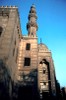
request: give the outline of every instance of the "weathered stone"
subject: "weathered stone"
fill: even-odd
[[[9,87],[10,85],[10,89],[9,93],[11,97],[12,93],[11,95],[12,90],[11,85],[12,85],[11,82],[12,80],[14,83],[14,88],[16,84],[19,84],[21,86],[34,86],[35,89],[39,91],[40,95],[42,94],[40,93],[44,93],[46,92],[50,94],[52,93],[54,96],[54,94],[56,95],[55,77],[55,73],[54,66],[51,53],[45,44],[40,43],[39,45],[38,42],[38,38],[36,34],[37,29],[38,27],[36,21],[37,18],[35,8],[34,6],[31,7],[29,16],[28,20],[29,20],[27,25],[28,35],[26,36],[22,36],[21,31],[19,17],[18,11],[17,7],[13,6],[15,7],[9,6],[11,7],[5,6],[7,7],[0,7],[0,26],[4,30],[0,31],[0,59],[1,59],[5,62],[5,66],[7,69],[9,73],[10,78]],[[17,91],[17,90],[18,89],[14,90]],[[18,85],[17,87],[19,87]],[[14,93],[13,94],[14,96]]]

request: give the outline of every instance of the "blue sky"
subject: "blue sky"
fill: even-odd
[[[0,0],[0,6],[5,5],[3,6],[10,5],[8,6],[13,5],[14,5],[18,6],[20,15],[20,20],[22,31],[23,34],[27,34],[26,25],[26,24],[28,21],[28,15],[30,8],[31,5],[34,4],[35,4],[38,18],[37,22],[38,24],[38,28],[39,26],[37,33],[39,40],[38,38],[38,42],[40,42],[40,38],[42,38],[42,42],[48,46],[49,50],[51,50],[53,59],[54,61],[56,76],[58,80],[59,81],[61,86],[66,86],[66,0]]]

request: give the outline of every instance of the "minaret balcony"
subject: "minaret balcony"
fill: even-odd
[[[38,30],[38,26],[37,23],[36,23],[30,22],[32,23],[27,23],[27,30],[31,27],[36,27],[37,31]]]
[[[29,13],[35,13],[36,15],[36,11],[33,9],[32,11],[31,9]]]
[[[37,17],[35,13],[30,13],[28,17],[29,21],[31,17],[33,17],[37,19]]]

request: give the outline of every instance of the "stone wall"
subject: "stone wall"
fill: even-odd
[[[37,67],[38,54],[37,56],[38,51],[37,46],[38,46],[37,42],[37,38],[35,37],[23,36],[20,43],[19,48],[18,62],[18,80],[24,81],[23,80],[23,74],[28,76],[28,75],[32,73],[30,72],[33,72],[37,69],[38,65]],[[24,64],[25,62],[25,58],[30,58],[30,65],[29,66],[25,66]],[[30,45],[30,50],[26,50],[26,46],[28,42]],[[36,77],[36,76],[35,75],[35,77]]]
[[[53,95],[56,95],[56,90],[55,87],[56,89],[55,84],[55,72],[53,62],[51,53],[47,47],[47,46],[43,44],[39,44],[38,47],[38,87],[41,92],[46,92],[53,93]],[[45,67],[46,67],[46,68],[45,69]],[[44,88],[41,88],[42,87]]]
[[[8,70],[9,70],[11,78],[14,80],[15,78],[15,72],[17,68],[17,55],[18,47],[21,35],[21,31],[19,18],[18,9],[17,7],[0,7],[0,28],[1,26],[3,30],[0,36],[0,59],[2,59],[6,62]]]

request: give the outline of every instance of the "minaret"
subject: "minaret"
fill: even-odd
[[[35,37],[36,37],[36,32],[38,28],[36,21],[37,17],[36,14],[36,10],[34,5],[32,5],[29,12],[28,19],[27,28],[28,32],[28,36]]]

